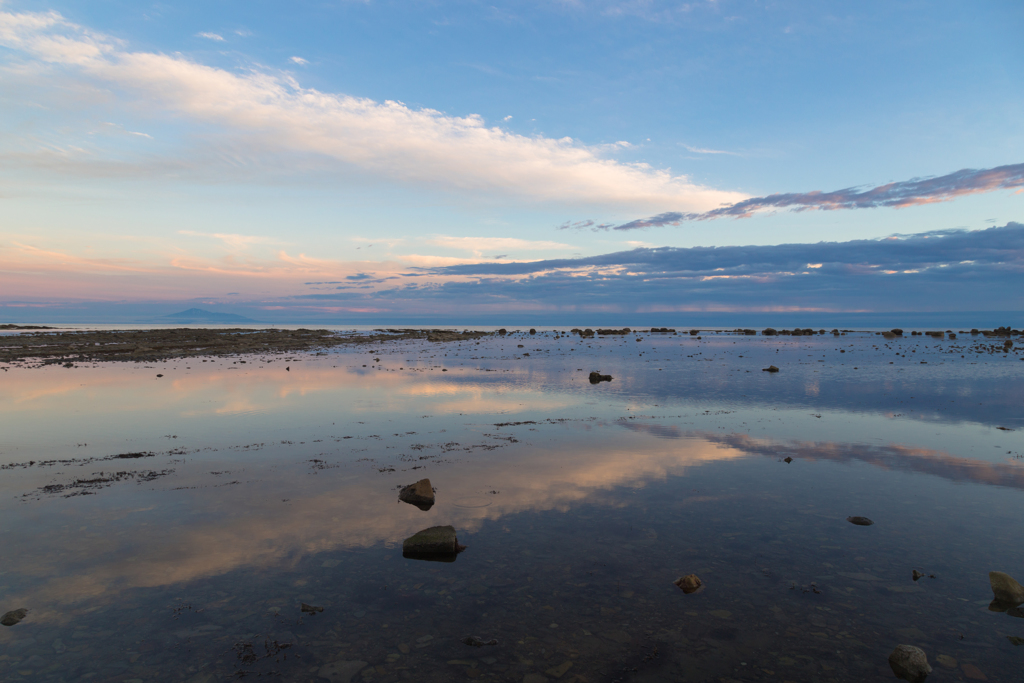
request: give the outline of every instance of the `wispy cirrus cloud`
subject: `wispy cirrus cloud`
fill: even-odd
[[[701,213],[672,211],[614,226],[600,225],[597,229],[611,229],[623,231],[678,224],[689,221],[702,221],[725,217],[747,218],[758,212],[773,209],[789,209],[794,211],[878,208],[901,208],[948,201],[964,196],[995,191],[1024,188],[1024,163],[985,169],[963,169],[943,176],[890,183],[867,189],[854,187],[831,192],[784,193],[752,198]],[[572,225],[566,224],[558,228],[592,227],[593,220]]]
[[[225,42],[225,38],[219,34],[211,32],[201,32],[196,34],[196,37],[200,37],[219,42]]]
[[[129,51],[122,42],[80,27],[54,12],[0,12],[0,44],[14,52],[17,67],[91,86],[119,98],[112,104],[159,119],[211,128],[208,139],[229,149],[233,143],[252,157],[275,161],[274,168],[309,157],[336,163],[338,172],[358,173],[391,182],[565,204],[581,203],[655,210],[681,207],[692,212],[743,200],[746,195],[704,187],[679,174],[642,163],[624,163],[610,157],[619,146],[586,145],[574,139],[519,135],[488,124],[478,115],[455,116],[427,108],[415,109],[399,101],[378,101],[303,87],[291,74],[256,68],[234,72],[200,63],[180,55]],[[47,88],[47,78],[33,78],[26,87]],[[82,173],[92,159],[68,167],[68,172]],[[51,168],[61,160],[46,156]]]

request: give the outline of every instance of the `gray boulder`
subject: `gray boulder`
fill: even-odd
[[[928,663],[926,654],[919,647],[902,644],[897,646],[889,656],[888,661],[896,677],[914,683],[922,683],[932,671],[932,667]]]

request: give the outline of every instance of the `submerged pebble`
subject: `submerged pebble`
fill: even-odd
[[[855,525],[864,526],[869,526],[875,524],[872,520],[866,517],[858,516],[851,516],[846,518],[848,522],[849,522]]]

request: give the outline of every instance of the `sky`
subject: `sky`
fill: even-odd
[[[241,314],[264,322],[500,322],[503,316],[581,324],[597,319],[682,323],[693,315],[772,316],[792,320],[890,313],[1024,312],[1024,173],[1023,4],[1016,0],[969,3],[938,0],[903,2],[564,0],[503,2],[267,1],[144,2],[0,0],[0,321],[143,321],[192,307]]]

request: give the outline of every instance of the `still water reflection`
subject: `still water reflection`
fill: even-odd
[[[6,370],[0,377],[0,480],[4,557],[0,572],[0,612],[27,607],[24,621],[0,630],[0,679],[57,681],[212,681],[257,674],[302,681],[494,680],[511,681],[890,680],[886,656],[900,642],[926,650],[939,680],[1014,680],[1020,671],[1024,620],[989,610],[991,569],[1024,579],[1022,365],[1015,354],[976,353],[967,342],[884,340],[874,335],[782,339],[703,334],[699,339],[647,334],[585,340],[548,332],[457,344],[382,344],[321,354]],[[452,525],[468,549],[449,565],[402,558],[401,541],[427,526]],[[424,477],[436,488],[437,503],[427,512],[397,501],[398,488]],[[704,590],[686,595],[672,582],[690,572],[702,578]],[[591,369],[614,375],[611,383],[589,384]],[[851,514],[871,517],[870,528],[848,524]],[[465,644],[468,635],[497,645]]]

